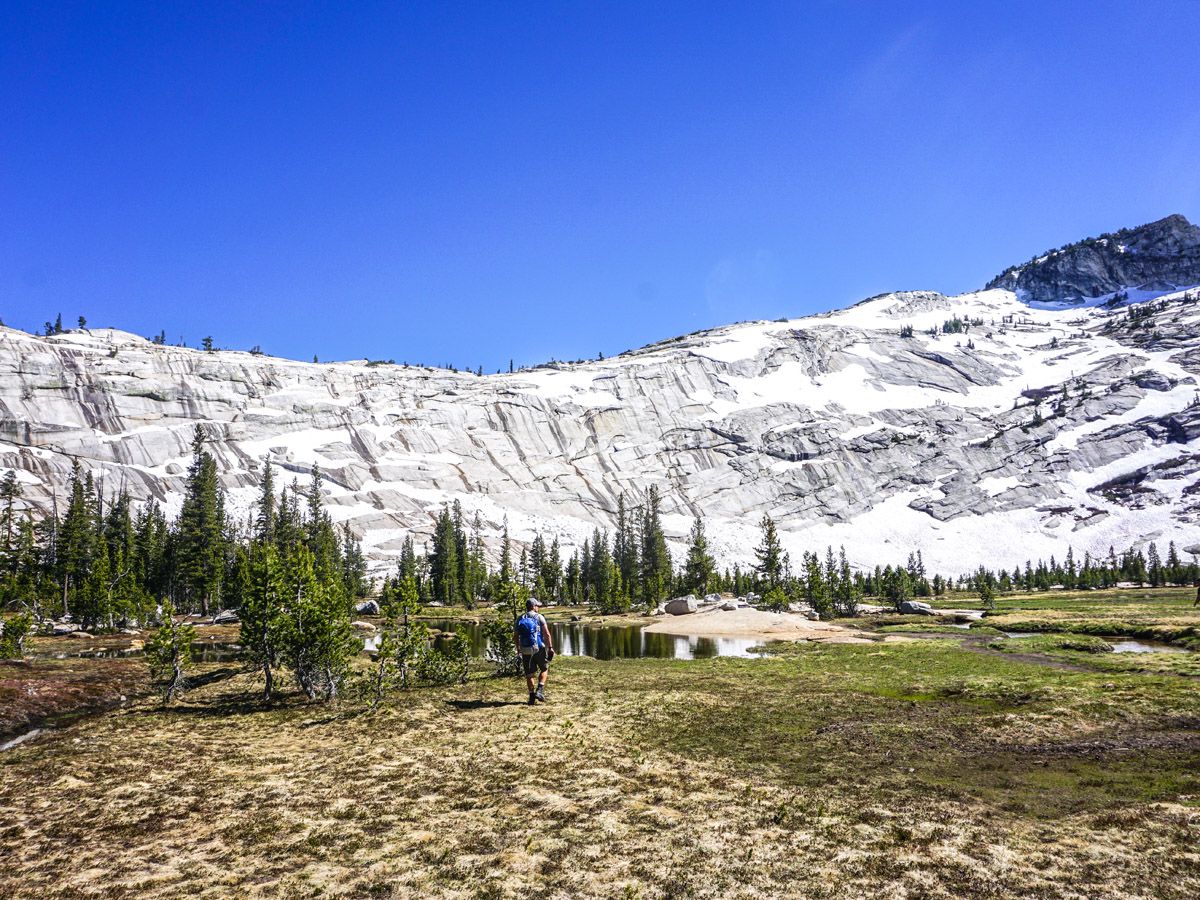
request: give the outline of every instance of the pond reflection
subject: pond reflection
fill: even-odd
[[[639,625],[588,625],[581,623],[550,622],[549,626],[556,652],[565,656],[586,656],[604,660],[622,658],[702,659],[717,657],[753,657],[751,650],[764,642],[753,638],[688,636],[648,633]],[[433,630],[452,631],[456,625],[465,632],[475,656],[484,656],[487,644],[482,625],[449,620],[423,620]]]

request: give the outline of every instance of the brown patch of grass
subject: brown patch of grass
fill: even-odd
[[[0,739],[13,736],[49,719],[107,709],[148,689],[144,664],[129,660],[64,659],[51,660],[0,661]]]

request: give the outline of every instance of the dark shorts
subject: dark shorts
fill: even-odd
[[[548,670],[547,648],[543,647],[532,655],[521,655],[523,671],[526,676],[532,675],[538,672],[544,672]]]

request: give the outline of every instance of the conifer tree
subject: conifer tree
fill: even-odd
[[[775,524],[769,515],[765,514],[760,522],[761,533],[761,542],[755,551],[757,562],[755,570],[758,578],[760,590],[764,593],[781,585],[783,567],[782,558],[782,551]]]
[[[547,597],[556,602],[561,600],[562,584],[562,571],[561,552],[557,535],[552,541],[543,561],[541,572],[541,580],[548,592]]]
[[[175,621],[175,608],[167,599],[162,605],[162,623],[154,635],[146,644],[145,653],[153,681],[161,690],[164,704],[169,704],[186,686],[186,673],[192,663],[192,647],[195,636],[195,626]]]
[[[613,556],[620,572],[623,589],[630,598],[641,596],[640,577],[640,540],[632,518],[627,511],[624,495],[618,496],[618,504],[616,528],[613,539]]]
[[[581,569],[579,551],[575,550],[567,564],[564,579],[564,599],[567,603],[576,604],[582,601],[582,597],[580,573]]]
[[[274,691],[274,669],[280,664],[284,638],[285,592],[287,588],[276,547],[268,541],[261,541],[252,546],[249,553],[248,585],[243,595],[239,611],[240,621],[240,641],[246,649],[250,662],[261,670],[264,678],[264,701],[271,702]]]
[[[458,539],[453,518],[449,509],[443,508],[436,521],[433,539],[432,551],[429,555],[430,575],[433,599],[444,605],[454,605],[460,598],[459,584]]]
[[[367,565],[359,539],[353,533],[347,521],[341,528],[341,546],[342,574],[346,595],[350,599],[364,596],[367,592],[367,583],[366,579]]]
[[[203,430],[198,424],[193,439],[193,460],[188,472],[183,503],[177,527],[178,566],[183,596],[194,610],[198,602],[201,615],[207,615],[212,607],[220,604],[225,555],[224,534],[225,530],[224,501],[217,478],[215,458],[204,449],[205,438]]]
[[[6,556],[11,551],[15,524],[15,504],[22,494],[22,489],[17,477],[15,470],[9,470],[0,482],[0,532],[3,536],[3,551]]]
[[[300,546],[292,559],[284,560],[284,578],[286,610],[282,623],[284,657],[300,687],[309,698],[329,700],[336,698],[348,671],[351,658],[358,650],[349,622],[348,605],[344,600],[340,577],[318,574],[314,553],[306,546]]]
[[[255,522],[255,536],[258,541],[269,542],[274,541],[275,535],[277,498],[275,493],[273,467],[268,458],[263,460],[263,473],[260,479],[260,495]]]
[[[857,616],[862,593],[853,576],[844,547],[841,547],[839,555],[838,577],[834,593],[834,603],[835,611],[838,616],[851,618]]]
[[[703,595],[707,593],[714,578],[716,565],[714,560],[708,551],[708,545],[701,516],[696,515],[689,538],[689,547],[683,574],[683,589],[692,594]]]
[[[672,576],[672,562],[660,521],[660,499],[657,487],[651,484],[644,503],[641,527],[640,568],[641,600],[650,608],[666,598],[671,586]]]
[[[816,553],[806,553],[802,556],[805,572],[805,598],[812,609],[823,619],[830,618],[833,608],[833,601],[828,578],[830,566],[823,568]]]

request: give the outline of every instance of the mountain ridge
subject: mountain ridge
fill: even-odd
[[[389,565],[405,535],[427,536],[436,510],[457,498],[470,516],[479,511],[493,547],[506,516],[519,542],[540,531],[575,546],[596,527],[611,527],[618,494],[634,498],[653,484],[664,494],[665,527],[677,550],[695,513],[705,514],[714,548],[726,563],[750,561],[762,513],[775,517],[790,552],[844,544],[857,566],[899,561],[916,548],[946,573],[1064,553],[1069,545],[1079,554],[1155,539],[1200,545],[1200,410],[1193,405],[1200,368],[1200,292],[1174,291],[1149,304],[1038,309],[1010,290],[993,288],[952,297],[925,290],[884,294],[841,310],[795,319],[726,325],[668,339],[616,357],[487,376],[362,362],[306,363],[242,352],[165,347],[112,329],[39,336],[0,329],[0,467],[16,469],[32,507],[50,509],[77,458],[112,492],[177,504],[194,426],[204,426],[234,512],[248,512],[264,458],[300,480],[320,464],[334,517],[359,533],[375,566]]]
[[[1147,224],[1071,243],[1054,250],[1048,250],[1025,263],[1010,267],[987,283],[985,289],[1003,288],[1034,302],[1080,304],[1127,288],[1162,292],[1200,284],[1200,229],[1180,214],[1173,214]]]

